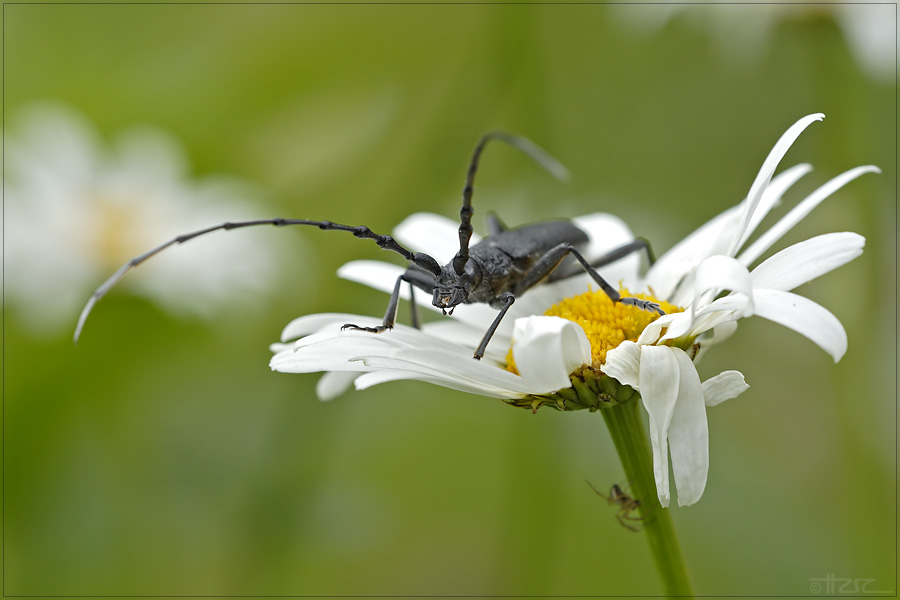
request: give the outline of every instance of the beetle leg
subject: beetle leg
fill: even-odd
[[[657,312],[661,315],[665,314],[656,303],[631,297],[622,297],[617,290],[611,286],[581,254],[575,247],[568,243],[562,243],[547,251],[533,266],[525,275],[513,291],[514,295],[519,295],[551,274],[567,255],[571,254],[579,261],[584,269],[614,303],[621,302],[644,310]]]
[[[348,329],[359,331],[364,331],[372,333],[381,333],[394,327],[396,319],[399,302],[399,297],[400,287],[405,278],[405,274],[398,277],[390,297],[387,309],[384,316],[382,325],[374,327],[364,327],[353,324],[344,324],[341,328],[342,331]]]
[[[489,342],[506,313],[515,301],[514,294],[506,293],[491,301],[490,305],[495,308],[500,308],[500,311],[485,334],[474,354],[475,360],[480,360],[483,356]]]
[[[421,329],[418,313],[417,305],[415,299],[415,285],[411,282],[409,282],[410,303],[410,307],[411,323],[413,327],[417,329]]]
[[[639,237],[628,243],[614,249],[598,259],[590,263],[593,268],[599,268],[617,261],[634,252],[646,251],[648,262],[651,267],[656,261],[648,240],[644,238]],[[559,269],[553,272],[548,278],[548,282],[553,282],[565,279],[580,274],[582,271],[574,265],[564,270]]]
[[[393,328],[396,322],[399,302],[400,289],[402,282],[408,282],[410,289],[410,306],[412,326],[417,329],[421,328],[413,289],[417,287],[430,293],[434,286],[434,279],[432,275],[421,269],[411,265],[397,280],[389,300],[388,306],[381,326],[371,327],[363,327],[352,324],[343,324],[342,329],[365,331],[373,333],[380,333]]]

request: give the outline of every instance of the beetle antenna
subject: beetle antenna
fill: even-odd
[[[500,131],[496,131],[485,134],[480,140],[473,153],[467,174],[465,186],[463,190],[463,203],[460,212],[460,221],[459,234],[460,250],[454,258],[452,263],[455,271],[458,275],[462,274],[468,259],[469,242],[473,231],[471,220],[474,210],[471,203],[474,179],[478,166],[481,154],[488,141],[494,139],[502,141],[526,154],[560,180],[565,181],[569,179],[570,173],[561,163],[533,142],[523,137],[513,135]]]
[[[348,226],[326,221],[315,221],[300,219],[269,219],[235,222],[227,222],[178,236],[140,255],[133,258],[122,266],[91,294],[79,317],[74,334],[74,342],[77,343],[86,320],[95,305],[109,290],[131,270],[150,258],[173,245],[182,243],[218,230],[228,230],[254,226],[269,225],[278,226],[302,225],[315,226],[324,230],[335,230],[351,232],[357,238],[373,240],[381,248],[398,253],[408,261],[438,277],[442,269],[435,259],[424,253],[413,253],[402,246],[390,236],[377,234],[365,226]]]

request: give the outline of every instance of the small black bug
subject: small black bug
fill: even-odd
[[[646,251],[651,264],[654,258],[646,241],[639,238],[612,251],[597,261],[589,263],[580,252],[589,240],[587,233],[567,221],[553,221],[508,229],[495,216],[489,215],[488,223],[489,235],[470,248],[473,185],[481,154],[488,140],[500,140],[522,151],[555,174],[565,170],[556,161],[527,139],[500,132],[492,132],[483,136],[476,146],[469,165],[460,213],[459,250],[451,262],[442,267],[428,254],[410,252],[389,236],[375,233],[366,226],[351,226],[325,221],[280,218],[224,223],[181,235],[130,260],[105,281],[89,298],[79,317],[74,336],[76,342],[93,307],[126,273],[166,248],[215,231],[263,225],[285,226],[292,225],[314,226],[324,230],[348,231],[358,238],[373,240],[381,248],[397,252],[411,264],[397,279],[381,327],[364,327],[348,324],[342,328],[380,333],[393,327],[396,320],[401,283],[409,283],[411,294],[416,287],[433,295],[432,304],[446,314],[452,314],[454,307],[463,303],[486,303],[500,311],[474,352],[474,359],[480,359],[499,324],[517,297],[533,286],[544,281],[553,282],[581,272],[570,267],[558,268],[570,254],[613,301],[664,314],[657,303],[621,295],[598,274],[596,268],[615,261],[635,251]],[[413,325],[419,327],[418,318],[413,310]]]

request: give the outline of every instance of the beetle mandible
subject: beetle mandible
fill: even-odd
[[[451,314],[457,305],[465,303],[486,303],[499,311],[475,351],[474,358],[481,359],[492,336],[516,298],[536,284],[555,281],[578,274],[581,270],[559,267],[570,254],[600,287],[612,301],[634,306],[643,310],[665,314],[656,303],[631,297],[622,297],[595,269],[637,251],[645,251],[652,264],[653,258],[647,240],[638,238],[612,251],[591,264],[580,252],[589,241],[588,234],[569,221],[550,221],[509,229],[493,215],[488,216],[488,236],[470,248],[473,186],[481,154],[488,141],[500,140],[518,149],[558,176],[566,170],[535,144],[524,138],[497,131],[483,135],[477,144],[469,164],[460,213],[459,250],[451,261],[443,267],[429,254],[409,251],[390,236],[377,234],[365,226],[351,226],[325,221],[277,218],[224,223],[178,236],[128,261],[93,292],[79,316],[74,336],[76,342],[93,307],[127,272],[169,247],[218,230],[228,230],[261,225],[285,226],[294,225],[314,226],[324,230],[346,231],[361,239],[371,239],[381,248],[398,253],[411,264],[396,280],[381,326],[364,328],[349,323],[341,328],[380,333],[393,328],[396,321],[401,286],[405,281],[410,287],[410,294],[416,287],[433,295],[432,304],[446,314]],[[414,309],[412,314],[413,326],[419,327],[418,318]]]

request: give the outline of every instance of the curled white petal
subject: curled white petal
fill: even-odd
[[[804,163],[796,165],[787,169],[778,175],[772,178],[756,208],[750,216],[748,225],[737,245],[738,250],[742,247],[771,209],[778,205],[785,192],[802,177],[812,171],[812,166]]]
[[[660,338],[663,328],[669,327],[682,313],[673,313],[664,315],[653,321],[642,331],[637,341],[639,345],[655,344]]]
[[[746,200],[743,219],[740,227],[728,252],[728,256],[735,256],[739,245],[750,223],[754,212],[779,163],[795,140],[811,123],[824,119],[824,113],[815,113],[802,118],[795,123],[781,136],[764,161],[751,187]]]
[[[756,307],[757,315],[789,328],[803,335],[818,345],[838,362],[847,349],[847,339],[845,330],[838,319],[824,307],[804,297],[792,293],[779,290],[762,289],[755,291]]]
[[[709,465],[708,426],[703,391],[699,376],[691,360],[684,351],[674,348],[668,348],[677,363],[679,372],[677,396],[668,432],[673,474],[678,495],[678,506],[688,506],[698,501],[702,495],[706,485]]]
[[[846,184],[864,174],[869,173],[881,173],[876,166],[862,166],[850,170],[832,179],[818,188],[802,201],[746,249],[738,258],[744,265],[749,265],[754,262],[786,233],[806,216],[825,199],[833,194]]]
[[[662,327],[658,324],[652,329],[646,328],[639,338],[639,343],[644,343],[641,341],[645,339],[650,343],[655,343],[677,338],[687,334],[691,329],[695,321],[695,316],[692,308],[686,311],[672,314],[666,331],[660,338],[659,334],[655,336],[647,331],[648,329],[652,332]]]
[[[670,499],[668,464],[668,431],[678,394],[680,370],[672,348],[664,346],[641,346],[640,387],[642,401],[649,418],[649,425],[653,459],[654,476],[659,500],[663,507],[668,507]]]
[[[735,259],[725,256],[712,256],[703,261],[697,268],[695,287],[695,306],[702,295],[727,290],[748,296],[752,296],[753,283],[747,268]]]
[[[702,387],[704,400],[706,407],[713,407],[727,400],[735,398],[748,389],[749,385],[745,381],[743,374],[735,370],[729,370],[721,373],[704,381]]]
[[[517,369],[530,387],[552,392],[571,386],[569,375],[581,366],[591,363],[591,348],[590,343],[583,329],[577,323],[558,317],[538,316],[516,320],[513,334],[512,349]]]
[[[764,261],[751,272],[754,287],[789,291],[851,261],[862,254],[866,239],[856,233],[840,232],[821,235],[795,244],[777,253]]]
[[[662,340],[676,339],[690,332],[695,326],[695,320],[699,311],[709,306],[706,299],[714,297],[718,292],[726,290],[732,291],[732,295],[741,297],[743,316],[747,316],[753,312],[752,278],[746,268],[735,259],[722,255],[716,255],[706,259],[697,267],[694,288],[694,297],[688,311],[675,316]],[[734,310],[734,307],[724,307],[723,310]]]
[[[639,345],[630,341],[625,341],[606,353],[606,361],[602,368],[603,372],[623,384],[628,385],[637,390],[640,390],[640,363],[641,351]]]
[[[716,300],[702,309],[701,313],[695,318],[687,335],[691,337],[695,337],[720,327],[729,322],[733,323],[746,315],[749,299],[741,295],[730,295]]]

